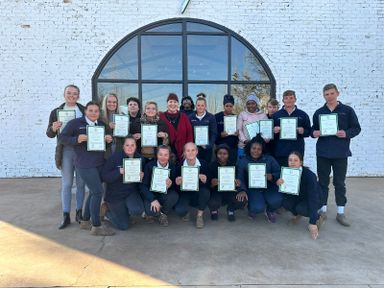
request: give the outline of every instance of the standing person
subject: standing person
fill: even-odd
[[[123,151],[116,151],[106,162],[102,171],[102,179],[107,183],[105,202],[107,205],[107,210],[106,215],[113,225],[120,230],[126,230],[129,228],[130,216],[140,216],[144,211],[144,207],[142,199],[140,195],[140,183],[123,183],[123,176],[124,172],[123,163],[124,159],[129,158],[137,158],[142,159],[140,154],[136,152],[137,145],[135,140],[132,136],[128,136],[124,139],[123,146]],[[143,172],[141,172],[141,180],[143,177]]]
[[[176,176],[177,176],[175,181],[178,186],[182,185],[181,167],[184,166],[195,167],[199,167],[199,186],[198,191],[180,191],[179,199],[175,207],[175,211],[179,216],[183,217],[183,221],[189,221],[189,206],[193,206],[197,208],[196,223],[196,228],[203,228],[204,224],[203,213],[207,206],[208,202],[210,198],[209,181],[209,171],[208,164],[203,160],[197,159],[198,152],[198,148],[193,142],[185,143],[184,150],[184,155],[185,159],[181,165],[176,168],[177,173]]]
[[[291,90],[286,90],[283,94],[283,101],[284,105],[280,110],[273,114],[274,126],[274,146],[275,150],[274,153],[277,161],[279,162],[280,166],[288,166],[288,155],[293,151],[298,151],[304,156],[305,143],[304,140],[305,137],[309,137],[311,128],[310,120],[308,115],[303,111],[297,108],[296,103],[296,96],[295,91]],[[290,140],[284,139],[280,139],[280,118],[287,117],[297,118],[297,139]]]
[[[191,124],[188,117],[185,113],[181,113],[178,109],[179,109],[179,101],[177,95],[173,93],[170,93],[167,98],[167,111],[160,114],[160,119],[164,121],[168,127],[169,133],[169,143],[172,151],[175,156],[177,162],[181,162],[183,158],[183,150],[185,143],[193,141],[193,133]]]
[[[222,204],[227,204],[227,219],[231,222],[235,221],[235,210],[240,209],[244,207],[246,203],[243,198],[241,202],[237,197],[237,192],[233,191],[218,191],[218,167],[234,166],[234,162],[230,162],[230,148],[225,144],[221,144],[216,147],[215,152],[216,159],[209,166],[209,170],[211,174],[211,180],[210,184],[211,188],[211,196],[209,201],[208,206],[211,212],[211,220],[218,220],[218,210]],[[238,187],[240,186],[240,180],[236,178],[235,182],[235,186]]]
[[[290,221],[295,224],[298,223],[302,216],[309,217],[309,222],[308,229],[312,238],[315,240],[318,236],[320,227],[323,220],[321,215],[318,212],[322,205],[323,193],[318,183],[316,174],[312,172],[309,168],[303,166],[303,156],[297,150],[290,153],[288,160],[288,166],[292,168],[297,168],[301,169],[300,188],[298,195],[285,194],[283,202],[283,207],[294,215],[294,218]],[[284,180],[280,178],[276,182],[279,186],[283,184]]]
[[[268,119],[272,119],[273,121],[273,114],[279,110],[279,102],[275,99],[270,99],[267,103],[267,115]],[[265,154],[269,154],[273,156],[274,156],[274,146],[275,144],[274,139],[269,139],[271,140],[267,143],[266,144],[265,148],[266,148]]]
[[[234,97],[228,94],[223,96],[223,102],[224,110],[216,114],[215,115],[216,122],[217,126],[217,132],[218,136],[215,142],[216,145],[226,144],[230,148],[229,157],[229,161],[235,165],[237,158],[238,132],[234,135],[228,135],[224,130],[224,116],[236,115],[233,113],[234,101]]]
[[[61,199],[63,214],[63,220],[58,228],[63,229],[70,224],[71,199],[72,197],[71,188],[72,188],[75,169],[74,161],[75,159],[75,154],[73,146],[69,145],[64,145],[59,142],[57,137],[57,144],[55,152],[55,160],[56,166],[60,171],[62,176],[61,183]],[[74,85],[67,85],[64,90],[64,96],[65,102],[50,112],[49,122],[46,134],[49,138],[56,138],[59,134],[59,130],[63,127],[63,123],[59,122],[57,116],[58,110],[64,109],[65,110],[75,110],[76,119],[82,117],[84,113],[84,106],[77,102],[79,100],[80,92],[79,88]],[[82,210],[85,193],[85,186],[84,182],[76,171],[76,222],[80,222],[82,218]]]
[[[90,192],[85,205],[83,216],[80,226],[83,229],[91,230],[91,235],[102,236],[114,235],[114,232],[101,225],[100,216],[100,208],[103,192],[103,188],[101,178],[101,172],[104,162],[104,151],[87,151],[87,145],[88,137],[86,133],[86,126],[101,126],[105,127],[105,123],[100,120],[98,120],[100,116],[100,107],[98,103],[91,101],[87,103],[85,111],[85,116],[70,121],[59,136],[59,141],[65,145],[71,145],[74,147],[75,155],[75,164],[76,170],[89,188]],[[107,144],[112,142],[112,136],[107,134],[104,138]]]
[[[199,97],[196,101],[196,112],[189,116],[193,130],[197,126],[208,126],[208,145],[198,145],[199,154],[199,158],[204,160],[208,163],[210,163],[212,158],[213,147],[217,137],[217,126],[215,117],[210,113],[206,110],[207,105],[205,97]]]
[[[276,223],[276,210],[281,207],[283,196],[278,190],[276,183],[280,176],[280,168],[276,160],[270,155],[263,154],[264,145],[264,141],[260,134],[259,134],[251,140],[245,147],[245,157],[239,160],[237,166],[240,183],[239,193],[237,195],[238,199],[248,199],[249,218],[254,220],[258,213],[264,213],[267,220],[271,223]],[[250,163],[264,163],[266,166],[267,188],[249,188],[250,179],[248,177]]]
[[[130,123],[133,123],[136,119],[140,119],[141,115],[140,108],[141,110],[141,104],[139,99],[135,97],[131,97],[129,98],[128,98],[126,102],[127,102],[128,110],[128,114],[130,118]]]
[[[247,98],[245,110],[240,113],[237,119],[237,129],[239,134],[238,151],[238,158],[240,159],[244,157],[244,148],[247,143],[252,139],[250,139],[245,126],[247,124],[255,122],[259,120],[268,119],[265,113],[260,110],[260,101],[258,97],[257,97],[255,93],[252,93],[247,96]]]
[[[320,185],[325,195],[321,212],[326,213],[328,196],[329,191],[330,173],[332,168],[333,174],[333,182],[335,189],[335,197],[337,208],[337,221],[344,226],[351,226],[347,220],[345,214],[345,205],[347,201],[346,196],[346,188],[345,181],[347,169],[347,159],[352,155],[350,149],[350,140],[361,132],[361,128],[355,112],[351,107],[343,104],[337,100],[339,93],[336,85],[332,83],[323,86],[323,93],[326,103],[314,113],[313,117],[312,136],[318,138],[316,146],[317,164],[317,171]],[[338,117],[338,130],[335,136],[320,137],[319,115],[336,113]]]
[[[189,116],[194,113],[195,106],[193,100],[190,96],[187,96],[183,97],[181,102],[180,111],[181,111],[187,114],[187,116]]]
[[[170,157],[171,151],[169,146],[162,145],[157,148],[157,158],[146,164],[144,171],[144,176],[142,186],[142,192],[144,196],[145,211],[150,217],[157,216],[161,226],[168,226],[168,214],[178,201],[179,196],[176,190],[176,185],[175,181],[176,175],[175,165],[170,162]],[[151,190],[151,183],[153,176],[153,171],[154,167],[169,169],[169,176],[166,183],[167,187],[167,193],[162,193],[156,192]]]

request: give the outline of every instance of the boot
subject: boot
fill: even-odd
[[[75,219],[77,223],[80,223],[81,220],[83,220],[82,215],[82,209],[76,209],[76,217]]]
[[[68,212],[64,212],[63,215],[63,220],[59,227],[57,228],[59,229],[63,229],[67,227],[70,223],[70,214]]]

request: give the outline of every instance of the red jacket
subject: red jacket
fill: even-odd
[[[177,152],[177,158],[180,162],[183,158],[183,148],[185,144],[189,142],[193,142],[193,132],[191,124],[189,119],[186,114],[179,111],[179,120],[178,125],[176,130],[165,114],[165,112],[160,112],[160,118],[167,124],[169,132],[169,136],[170,146],[174,148]]]

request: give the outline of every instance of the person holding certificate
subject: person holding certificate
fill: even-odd
[[[90,230],[92,235],[101,236],[113,235],[115,233],[106,227],[101,225],[100,216],[100,208],[103,192],[103,188],[100,174],[104,163],[104,150],[91,151],[87,148],[95,146],[101,146],[105,147],[105,143],[112,143],[112,136],[101,134],[102,139],[100,144],[100,133],[95,134],[87,133],[89,127],[105,130],[105,123],[99,120],[100,112],[100,107],[98,103],[91,101],[86,104],[85,116],[70,121],[59,135],[59,140],[61,144],[74,146],[75,157],[75,164],[76,170],[89,188],[89,194],[84,207],[83,219],[80,224],[80,228]]]
[[[237,129],[237,116],[233,113],[234,101],[234,97],[228,94],[224,95],[223,102],[224,110],[216,114],[215,115],[216,122],[217,126],[217,138],[215,144],[217,145],[226,144],[230,148],[229,159],[231,163],[236,163],[237,157],[238,134]]]
[[[277,112],[279,109],[279,102],[275,99],[270,99],[267,103],[267,116],[269,120],[273,120],[273,114]],[[270,140],[267,144],[266,142],[265,150],[265,154],[270,154],[268,155],[274,156],[274,146],[275,144],[274,139],[270,139]]]
[[[294,217],[290,222],[294,224],[298,223],[302,216],[309,217],[309,222],[308,229],[312,238],[315,239],[318,237],[320,227],[324,219],[318,212],[322,205],[323,197],[323,193],[318,183],[316,174],[312,172],[309,168],[303,166],[303,157],[299,152],[295,151],[290,153],[288,160],[289,167],[292,168],[301,169],[300,186],[298,195],[289,194],[285,194],[283,202],[283,207],[294,215]],[[278,179],[276,183],[281,186],[284,182],[284,179]]]
[[[309,137],[311,126],[309,116],[303,111],[297,108],[296,103],[296,95],[294,90],[286,90],[283,94],[283,101],[284,105],[280,110],[273,114],[274,126],[275,157],[281,166],[288,166],[288,155],[293,151],[297,151],[304,155],[304,151],[305,145],[304,138]]]
[[[161,226],[168,226],[168,214],[178,201],[179,196],[176,190],[176,185],[175,180],[176,176],[176,172],[174,164],[170,162],[171,151],[169,147],[170,146],[160,145],[157,150],[156,159],[153,160],[145,165],[143,182],[141,191],[144,196],[144,202],[146,215],[152,216],[157,216]]]
[[[141,182],[124,182],[124,175],[125,173],[123,165],[125,159],[139,159],[138,164],[139,165],[138,169],[131,169],[139,171],[136,178],[142,179],[144,175],[141,168],[142,166],[143,160],[140,154],[136,152],[137,145],[135,139],[131,136],[127,136],[124,140],[123,147],[123,151],[116,151],[106,162],[102,171],[102,178],[107,184],[106,188],[105,201],[107,208],[106,216],[117,229],[122,230],[128,230],[131,216],[140,216],[144,211],[144,205],[140,193]]]
[[[237,119],[237,128],[239,141],[238,144],[238,158],[240,159],[245,156],[244,149],[245,145],[251,140],[247,132],[246,125],[255,122],[259,120],[268,119],[266,115],[260,108],[260,101],[258,97],[257,97],[255,93],[250,93],[247,97],[245,110],[240,113]]]
[[[333,182],[335,189],[335,197],[337,208],[337,221],[344,226],[351,226],[347,220],[345,214],[345,206],[347,202],[345,181],[347,169],[347,159],[351,156],[350,143],[351,139],[360,134],[361,128],[356,114],[353,108],[344,104],[337,100],[339,93],[336,85],[331,83],[324,86],[323,91],[323,95],[326,103],[313,114],[313,125],[311,131],[313,137],[318,139],[316,144],[317,170],[320,185],[325,194],[322,210],[325,214],[327,210],[327,203],[331,169],[333,172]],[[338,129],[335,136],[322,136],[320,130],[320,115],[328,115],[331,114],[337,114],[338,124]]]
[[[130,124],[134,123],[136,119],[140,119],[141,115],[140,108],[141,110],[141,103],[139,99],[135,97],[129,97],[126,102],[128,107],[128,117],[129,115]]]
[[[180,111],[186,113],[188,117],[189,116],[194,113],[195,106],[193,100],[190,96],[187,96],[183,97],[181,102]]]
[[[271,156],[263,153],[265,142],[259,133],[245,146],[245,157],[240,160],[237,165],[238,175],[240,182],[240,187],[238,188],[237,199],[241,201],[248,200],[249,219],[254,219],[258,213],[264,213],[267,220],[271,223],[276,223],[276,216],[275,211],[282,206],[283,194],[278,192],[278,188],[276,182],[280,175],[280,168],[276,160]]]
[[[132,125],[131,133],[136,140],[138,146],[138,150],[145,159],[146,163],[151,160],[155,157],[155,148],[159,145],[167,145],[169,141],[168,140],[168,128],[165,122],[160,119],[158,109],[157,103],[153,101],[150,101],[145,104],[143,113],[140,119],[136,119]],[[154,128],[157,130],[153,130],[152,129],[153,133],[149,133],[143,134],[147,128]],[[151,139],[143,139],[143,137],[147,137]]]
[[[206,102],[206,98],[202,97],[198,97],[196,101],[196,112],[189,116],[194,133],[194,142],[198,147],[199,154],[199,158],[204,160],[208,163],[211,162],[213,147],[215,143],[217,136],[217,128],[215,116],[210,113],[206,111],[207,104]]]
[[[179,216],[183,217],[183,221],[189,221],[189,206],[193,206],[197,208],[196,225],[197,228],[203,228],[204,224],[203,213],[207,206],[210,197],[209,182],[209,171],[208,164],[203,160],[197,158],[198,153],[198,149],[195,143],[190,142],[185,144],[184,151],[184,155],[185,159],[182,164],[176,168],[176,183],[180,188],[179,199],[175,207],[175,211]]]
[[[215,152],[216,160],[209,164],[209,170],[211,173],[211,179],[210,183],[211,187],[211,196],[208,205],[211,212],[211,220],[218,220],[218,211],[221,205],[227,204],[227,219],[231,222],[235,221],[235,210],[243,208],[247,202],[244,199],[240,200],[236,198],[237,193],[237,189],[240,185],[240,180],[236,179],[236,170],[233,162],[230,161],[229,154],[231,150],[226,144],[221,144],[216,147]],[[219,183],[224,190],[219,187]]]
[[[79,118],[83,116],[85,107],[78,103],[80,92],[79,88],[74,85],[67,85],[64,90],[64,96],[65,102],[58,107],[52,110],[50,114],[48,127],[46,133],[49,138],[57,138],[57,144],[55,152],[55,159],[56,167],[60,170],[62,178],[61,179],[61,201],[63,213],[63,219],[58,228],[63,229],[69,225],[71,221],[70,219],[71,203],[72,194],[71,192],[75,170],[74,162],[75,156],[74,147],[71,145],[64,145],[58,142],[58,136],[64,125],[63,119],[58,118],[60,111],[71,111],[75,118]],[[80,222],[82,215],[82,211],[85,194],[85,186],[84,182],[76,171],[76,222]]]

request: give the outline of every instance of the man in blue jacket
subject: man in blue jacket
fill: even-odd
[[[346,190],[345,181],[347,169],[347,159],[352,155],[350,149],[350,139],[356,136],[360,133],[361,129],[358,119],[353,108],[343,104],[337,100],[339,92],[335,84],[328,84],[323,87],[323,93],[326,103],[313,114],[313,125],[311,131],[312,137],[319,138],[316,145],[317,165],[317,171],[320,185],[325,195],[322,208],[321,209],[322,213],[326,213],[327,207],[327,201],[329,189],[330,176],[331,168],[333,172],[333,182],[335,189],[335,195],[337,207],[337,215],[336,219],[342,226],[351,226],[345,217],[344,208],[347,201],[346,196]],[[319,116],[325,114],[337,114],[338,129],[336,135],[326,136],[322,136],[320,130]]]

